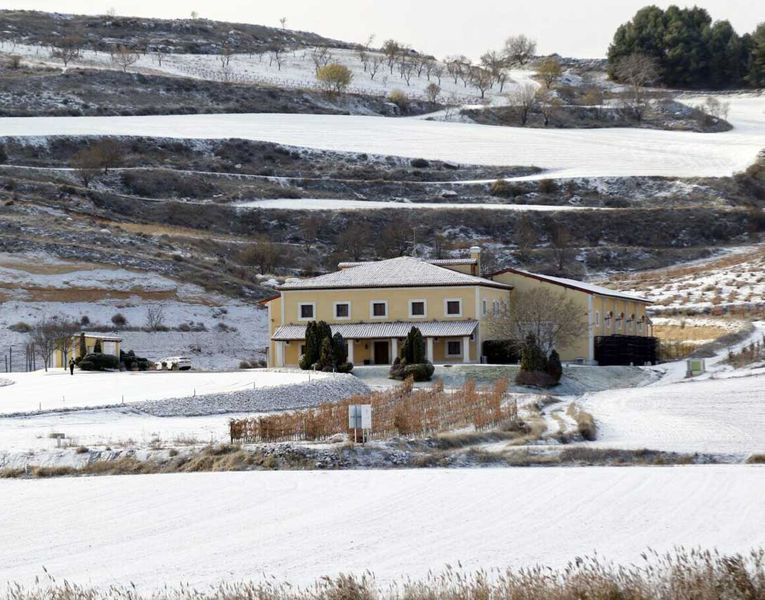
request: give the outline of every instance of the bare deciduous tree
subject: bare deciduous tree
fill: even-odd
[[[659,78],[659,70],[657,60],[643,54],[636,53],[621,58],[617,63],[614,70],[615,77],[629,86],[631,90],[631,96],[629,105],[637,121],[642,121],[646,105],[645,98],[645,88]]]
[[[528,260],[531,250],[537,241],[538,237],[529,217],[523,213],[519,218],[515,227],[513,238],[517,248],[518,257],[522,260]]]
[[[240,259],[243,264],[257,267],[261,275],[265,275],[273,270],[279,257],[279,250],[277,246],[271,239],[266,236],[260,236],[242,252]]]
[[[427,87],[426,85],[425,92],[426,96],[431,103],[436,103],[441,92],[441,87],[432,81]]]
[[[536,42],[524,35],[520,35],[512,36],[506,40],[504,50],[504,55],[508,65],[522,67],[528,63],[533,57],[536,51]]]
[[[146,308],[146,329],[154,332],[163,330],[165,318],[163,306],[158,304],[149,306]]]
[[[229,67],[231,59],[234,53],[233,46],[227,41],[223,43],[219,57],[221,64],[222,69],[226,69]]]
[[[81,55],[84,42],[83,38],[78,35],[67,35],[51,43],[52,51],[51,56],[61,60],[66,68],[70,62],[77,60]]]
[[[491,73],[497,83],[499,83],[499,77],[506,65],[506,61],[504,57],[501,53],[492,50],[485,53],[480,57],[481,65]]]
[[[280,72],[284,60],[284,56],[285,48],[279,45],[275,45],[270,48],[269,55],[269,67],[275,62],[277,64],[277,68]]]
[[[487,69],[479,67],[474,67],[471,71],[470,79],[472,86],[479,90],[481,99],[484,99],[486,91],[493,87],[495,81],[495,77],[491,71]]]
[[[279,19],[279,23],[280,23],[282,29],[286,29],[287,18],[286,17],[282,17]]]
[[[540,89],[537,93],[537,105],[543,117],[545,128],[549,125],[551,119],[558,113],[562,106],[562,102],[555,94],[547,89]]]
[[[553,349],[561,349],[567,347],[588,330],[588,326],[585,312],[563,291],[557,292],[541,287],[524,290],[514,290],[512,294],[511,305],[490,316],[488,328],[491,338],[499,340],[511,340],[520,345],[529,333],[534,334],[540,347],[547,356]]]
[[[112,63],[120,68],[123,72],[127,72],[128,68],[137,62],[140,58],[139,53],[123,45],[119,45],[112,53],[111,58]]]
[[[368,72],[371,80],[375,80],[374,79],[384,61],[383,57],[377,54],[373,54],[368,63]]]
[[[327,65],[331,62],[333,57],[331,52],[329,48],[325,47],[318,47],[311,51],[311,58],[313,62],[315,69],[315,73],[318,74],[319,70],[323,67]]]
[[[567,269],[572,257],[572,237],[570,231],[563,225],[559,223],[551,223],[549,230],[550,243],[552,248],[556,268],[559,275],[566,274]]]
[[[532,84],[524,84],[506,94],[510,105],[516,108],[518,112],[518,116],[521,126],[525,126],[528,120],[529,115],[535,105],[537,100],[536,93],[536,87]]]
[[[77,323],[64,320],[43,318],[41,321],[34,325],[30,333],[31,340],[34,345],[34,350],[43,362],[45,371],[47,371],[54,351],[58,349],[64,351],[68,346],[71,338],[79,328]]]

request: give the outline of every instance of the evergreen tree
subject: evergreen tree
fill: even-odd
[[[79,358],[83,358],[87,353],[87,349],[85,336],[84,332],[80,334],[79,345]]]
[[[416,327],[412,327],[408,333],[406,338],[402,345],[400,353],[401,360],[405,364],[420,364],[426,362],[426,353],[424,340],[420,330]]]
[[[102,352],[102,346],[101,339],[97,338],[95,343],[93,352],[97,354],[101,354]]]
[[[547,368],[547,360],[538,343],[536,337],[532,334],[528,334],[521,350],[520,370],[528,372],[546,372]]]
[[[321,340],[320,352],[319,356],[318,365],[319,370],[330,369],[333,367],[333,359],[332,342],[331,337],[323,337]]]
[[[342,335],[337,331],[332,337],[332,349],[334,366],[338,367],[346,363],[348,356],[348,349],[347,344]]]
[[[747,82],[753,86],[757,86],[765,66],[765,48],[762,55],[759,69],[752,64],[755,60],[752,55],[758,45],[749,39],[758,36],[739,36],[728,21],[713,22],[708,12],[702,8],[680,8],[673,5],[664,10],[655,6],[648,6],[638,11],[631,21],[620,26],[617,30],[608,51],[609,74],[616,79],[616,67],[621,59],[634,54],[644,55],[654,58],[659,65],[661,82],[669,86],[726,88]]]
[[[305,340],[305,344],[304,353],[300,361],[299,365],[301,369],[306,370],[311,369],[318,360],[319,359],[320,345],[320,340],[317,334],[317,324],[315,321],[311,321],[306,325]]]
[[[746,79],[750,86],[755,87],[765,87],[765,23],[758,26],[747,42],[749,52],[746,67],[747,72]]]
[[[547,372],[554,381],[555,383],[559,383],[561,379],[563,371],[562,364],[558,352],[553,348],[547,361]]]

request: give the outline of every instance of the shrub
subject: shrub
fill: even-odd
[[[549,179],[543,179],[539,181],[538,188],[539,192],[544,194],[553,193],[557,190],[557,185],[553,180]]]
[[[547,387],[551,387],[557,383],[548,373],[541,371],[525,371],[521,370],[516,376],[515,381],[517,385],[545,388]]]
[[[145,358],[136,356],[134,351],[132,349],[127,353],[120,351],[120,362],[126,370],[135,371],[145,371],[150,369],[153,364],[152,362]]]
[[[396,89],[390,92],[388,96],[388,100],[397,106],[402,113],[407,112],[409,105],[410,100],[406,93],[400,90]]]
[[[420,382],[429,381],[434,373],[434,367],[429,361],[424,363],[419,363],[407,365],[403,368],[403,378],[413,377],[414,381]]]
[[[532,334],[528,334],[521,349],[521,361],[520,363],[521,371],[532,372],[547,372],[547,360],[538,344],[536,337]]]
[[[125,316],[120,313],[116,313],[116,314],[112,316],[111,321],[115,327],[123,327],[127,325],[127,320]]]
[[[491,364],[514,364],[518,363],[520,357],[517,343],[513,340],[485,340],[482,346],[483,355],[486,356],[487,362]]]
[[[498,179],[491,184],[489,190],[490,195],[497,197],[509,198],[513,198],[523,193],[523,190],[519,187],[503,179]]]
[[[8,329],[15,332],[20,333],[28,333],[33,329],[28,323],[24,322],[17,322],[17,323],[9,326]]]
[[[348,67],[337,63],[331,63],[319,68],[316,74],[316,77],[322,89],[331,94],[341,93],[346,89],[353,79],[353,74]]]
[[[563,370],[561,361],[559,355],[554,348],[551,352],[547,362],[547,374],[553,379],[556,384],[560,382],[562,376]]]
[[[116,356],[109,354],[100,354],[92,353],[86,355],[79,363],[79,369],[86,371],[94,371],[115,370],[119,368],[119,360]]]
[[[411,167],[418,169],[424,169],[429,168],[430,164],[426,159],[420,158],[415,158],[410,161]]]
[[[420,330],[416,327],[412,327],[402,345],[399,355],[394,360],[389,372],[389,377],[393,379],[398,379],[403,380],[411,376],[416,381],[429,381],[434,372],[434,367],[426,358],[425,344]]]
[[[80,325],[84,327],[85,326],[89,326],[91,322],[90,321],[89,317],[86,315],[85,315],[81,317],[80,321]]]

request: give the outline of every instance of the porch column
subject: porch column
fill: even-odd
[[[463,358],[463,363],[467,363],[470,362],[470,337],[468,336],[462,338]]]
[[[285,352],[284,351],[284,341],[277,341],[275,345],[276,349],[275,366],[278,367],[283,367],[285,358],[284,357]]]
[[[428,361],[432,363],[433,361],[433,338],[431,337],[427,337],[426,340],[426,356]]]
[[[395,338],[391,338],[391,355],[390,360],[391,364],[393,363],[398,355],[398,342],[397,338],[393,337]]]
[[[348,351],[347,358],[348,362],[353,363],[354,363],[354,349],[355,341],[353,340],[348,340],[347,343],[347,347]]]

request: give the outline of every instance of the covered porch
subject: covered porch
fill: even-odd
[[[385,365],[392,364],[407,334],[413,326],[419,328],[425,341],[427,358],[430,362],[442,364],[478,363],[478,352],[477,335],[478,321],[464,321],[395,322],[384,323],[329,324],[333,334],[339,332],[348,343],[348,360],[356,365]],[[269,360],[276,367],[285,367],[296,366],[303,351],[305,326],[301,325],[285,325],[276,330],[272,337],[274,354]]]

